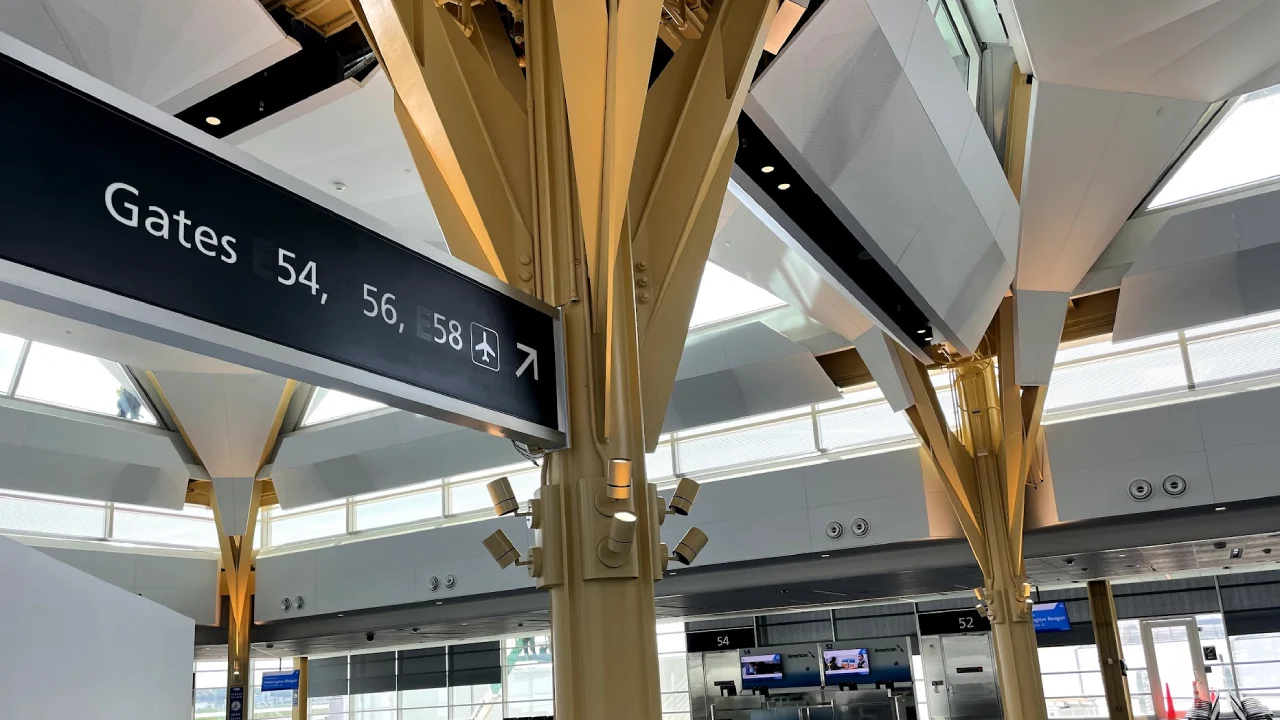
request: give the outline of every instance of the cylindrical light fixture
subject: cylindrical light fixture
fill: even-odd
[[[708,536],[698,528],[694,527],[689,529],[673,552],[674,556],[683,564],[690,565],[705,546],[709,540]]]
[[[518,552],[503,531],[499,529],[484,539],[483,544],[493,559],[499,564],[500,568],[508,567],[520,559]]]
[[[631,512],[621,511],[614,514],[611,522],[607,545],[608,550],[615,555],[625,554],[632,546],[637,532],[637,516]]]
[[[488,483],[487,487],[495,513],[500,517],[519,511],[519,501],[514,497],[514,492],[508,478],[504,476]]]
[[[621,458],[614,458],[609,461],[606,495],[610,498],[616,500],[626,500],[631,498],[632,486],[632,464],[629,459]]]
[[[690,513],[700,489],[700,484],[689,478],[681,478],[669,504],[670,511],[678,515],[686,516]]]

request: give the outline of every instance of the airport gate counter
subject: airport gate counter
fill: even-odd
[[[713,720],[907,720],[915,717],[915,703],[911,669],[911,639],[901,638],[752,647],[703,653],[699,660]],[[691,684],[691,693],[700,691]]]

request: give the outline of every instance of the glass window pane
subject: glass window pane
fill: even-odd
[[[395,709],[397,700],[395,691],[375,693],[359,694],[350,696],[351,700],[351,711],[356,714],[364,711]]]
[[[24,339],[0,333],[0,394],[7,393],[11,382],[24,341]]]
[[[530,663],[517,665],[507,669],[506,694],[508,701],[520,701],[547,700],[553,698],[553,666],[549,663]]]
[[[785,303],[767,291],[708,261],[705,267],[690,321],[691,329],[781,306]]]
[[[508,474],[507,476],[517,500],[522,504],[528,503],[534,496],[535,491],[541,486],[541,471],[538,467],[533,469],[522,472]]]
[[[355,530],[365,530],[441,517],[443,513],[441,490],[435,489],[414,494],[361,503],[354,505]]]
[[[401,711],[401,720],[449,720],[449,714],[448,705],[439,707],[425,708],[405,709]]]
[[[673,477],[672,449],[670,443],[665,443],[658,446],[654,453],[646,454],[645,464],[647,476],[651,480],[657,480]]]
[[[1079,673],[1067,673],[1065,674],[1049,674],[1043,675],[1042,680],[1046,698],[1069,698],[1083,695]]]
[[[1046,702],[1049,718],[1090,718],[1107,717],[1107,711],[1105,698],[1060,698],[1050,699]]]
[[[1188,352],[1194,380],[1198,386],[1252,376],[1269,375],[1280,372],[1280,328],[1264,329],[1202,340],[1188,343]]]
[[[950,55],[963,81],[967,86],[969,77],[968,72],[969,58],[960,39],[958,31],[953,22],[949,11],[945,3],[940,3],[935,15],[936,24],[948,49]]]
[[[477,482],[461,485],[452,486],[448,488],[450,505],[449,511],[451,515],[461,514],[486,509],[492,510],[492,503],[488,494],[485,482]]]
[[[1056,368],[1045,403],[1046,411],[1089,406],[1100,403],[1187,389],[1187,380],[1180,349],[1176,347],[1165,347],[1144,352]]]
[[[23,367],[16,393],[18,397],[69,408],[128,419],[148,424],[156,424],[154,416],[133,388],[123,370],[118,364],[73,351],[33,342]]]
[[[791,420],[737,431],[725,434],[690,439],[677,442],[676,449],[681,472],[693,474],[710,470],[806,454],[816,452],[811,418],[807,415]]]
[[[383,403],[332,390],[317,388],[311,400],[307,411],[300,425],[303,427],[373,411],[387,407]]]
[[[1272,663],[1249,664],[1237,664],[1237,677],[1240,689],[1257,689],[1280,688],[1280,662],[1270,662]]]
[[[448,693],[447,688],[432,688],[428,689],[418,689],[401,691],[401,708],[419,708],[444,707],[448,705]]]
[[[657,637],[659,653],[684,653],[687,648],[686,639],[684,633],[660,633]]]
[[[688,693],[684,693],[677,693],[663,694],[661,697],[663,713],[672,712],[690,711],[690,699]]]
[[[1077,655],[1074,647],[1059,647],[1039,648],[1038,653],[1042,674],[1058,673],[1079,670]]]
[[[859,447],[913,438],[913,432],[904,415],[893,411],[886,401],[847,409],[819,416],[819,430],[823,448],[832,449]]]
[[[1185,336],[1191,339],[1218,334],[1252,326],[1259,326],[1280,323],[1280,312],[1269,312],[1235,318],[1225,321],[1185,329]]]
[[[1174,342],[1178,340],[1177,333],[1168,333],[1128,341],[1118,342],[1112,342],[1109,335],[1083,341],[1079,344],[1074,344],[1070,347],[1060,347],[1055,356],[1055,365],[1117,353],[1122,353]]]
[[[1147,207],[1155,208],[1280,175],[1280,139],[1274,131],[1280,121],[1280,86],[1273,86],[1244,96],[1177,170]]]
[[[105,531],[106,506],[83,505],[22,497],[0,496],[0,529],[6,532],[90,538],[102,538]]]
[[[344,534],[346,530],[346,506],[306,515],[278,517],[272,518],[270,523],[271,545],[279,545]]]
[[[547,700],[542,701],[507,703],[506,710],[503,717],[510,718],[551,717],[554,711],[554,702]]]
[[[1239,636],[1231,638],[1231,646],[1237,663],[1264,661],[1272,661],[1280,659],[1280,634],[1260,634]]]
[[[670,655],[659,655],[660,688],[662,692],[688,692],[689,688],[687,669],[687,659],[684,653]]]
[[[215,522],[211,519],[182,515],[149,513],[124,510],[116,507],[113,518],[112,539],[126,541],[193,547],[217,548],[219,544]]]

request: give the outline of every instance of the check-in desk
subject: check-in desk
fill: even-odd
[[[718,698],[713,702],[713,720],[910,720],[907,711],[908,704],[906,694],[887,690],[840,691],[832,690],[769,696],[750,695]]]

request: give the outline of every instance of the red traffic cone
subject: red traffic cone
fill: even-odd
[[[1171,720],[1177,717],[1176,711],[1174,705],[1169,684],[1166,681],[1165,686],[1165,698],[1166,710],[1165,717]]]

